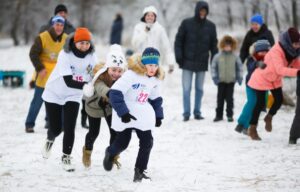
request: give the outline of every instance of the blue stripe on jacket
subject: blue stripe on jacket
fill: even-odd
[[[162,105],[163,100],[162,97],[159,97],[153,100],[149,99],[148,100],[148,101],[152,106],[155,112],[156,118],[163,119],[164,117]]]
[[[119,117],[121,117],[127,113],[129,113],[129,110],[124,100],[124,96],[121,91],[112,89],[109,92],[109,100],[112,107],[117,113]]]

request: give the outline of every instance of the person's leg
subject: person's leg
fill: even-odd
[[[188,120],[190,116],[190,104],[191,106],[190,100],[190,96],[192,84],[193,73],[192,71],[183,69],[182,72],[182,77],[183,95],[183,104],[184,110],[183,117],[184,115],[184,120]]]
[[[223,118],[223,112],[225,96],[225,83],[219,83],[218,85],[217,100],[216,117],[214,120],[215,122],[218,121],[222,120]]]
[[[106,116],[105,119],[109,128],[110,136],[110,142],[109,140],[110,146],[112,144],[116,137],[117,133],[116,131],[111,128],[112,115],[108,115],[110,116]]]
[[[89,127],[88,133],[86,134],[85,141],[85,149],[91,151],[93,150],[93,146],[95,141],[98,136],[100,131],[101,119],[102,118],[94,118],[88,115]]]
[[[202,117],[202,118],[199,119],[202,119],[204,118],[200,115],[202,115],[201,112],[201,106],[203,94],[204,93],[203,88],[205,76],[205,71],[201,71],[196,73],[195,84],[195,95],[194,112],[194,117],[195,115],[196,119],[198,119],[200,118],[197,117]]]
[[[234,83],[227,83],[226,86],[226,92],[225,90],[226,97],[225,95],[226,103],[227,105],[226,110],[228,121],[232,122],[233,120],[233,116],[234,100],[233,96],[234,92]]]
[[[280,108],[282,104],[283,100],[283,96],[282,89],[281,87],[276,89],[271,90],[272,96],[273,94],[274,102],[271,107],[268,113],[264,119],[265,123],[266,123],[265,126],[266,131],[271,132],[272,130],[272,121],[273,117],[277,112]]]
[[[77,119],[79,108],[79,104],[80,103],[68,101],[63,107],[64,115],[64,127],[63,146],[63,153],[67,155],[69,155],[71,154],[74,142],[75,132],[76,121]]]
[[[86,100],[82,99],[82,103],[81,116],[81,126],[84,128],[89,128],[89,127],[86,122],[87,122],[87,117],[88,119],[87,114],[85,108],[85,101]]]
[[[147,169],[147,167],[150,155],[151,150],[153,146],[153,139],[151,130],[146,131],[136,130],[137,135],[139,139],[139,150],[135,165],[136,168],[140,168],[138,169],[142,172]]]
[[[238,125],[241,125],[241,129],[239,129],[240,131],[236,130],[239,132],[240,132],[244,129],[248,129],[249,128],[249,124],[252,116],[253,110],[256,104],[256,93],[253,89],[248,86],[246,86],[246,91],[247,99],[246,104],[245,104],[243,109],[238,119]]]
[[[300,138],[300,98],[298,95],[297,99],[295,115],[293,121],[290,131],[289,142],[291,144],[295,144],[297,143],[297,139]]]
[[[31,129],[32,130],[28,132],[33,132],[33,129],[35,125],[35,122],[41,107],[43,103],[42,95],[44,90],[44,88],[39,87],[35,87],[34,95],[30,105],[29,111],[27,115],[27,117],[25,123],[25,128],[27,129]]]

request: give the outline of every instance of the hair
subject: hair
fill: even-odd
[[[229,44],[231,45],[233,51],[237,49],[237,40],[232,37],[233,36],[225,35],[221,40],[219,44],[219,48],[222,50],[224,50],[224,47]]]
[[[109,87],[111,87],[113,83],[113,81],[111,77],[108,73],[108,70],[105,71],[105,72],[100,75],[96,81],[97,82],[102,81]],[[95,65],[93,69],[93,74],[95,75],[97,72],[98,71],[102,68],[103,68],[105,64],[104,63],[100,63],[96,65]]]

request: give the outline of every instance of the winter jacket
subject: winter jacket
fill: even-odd
[[[98,79],[95,84],[94,86],[95,92],[93,96],[91,97],[86,97],[85,108],[86,111],[88,115],[94,118],[106,117],[112,114],[112,108],[109,102],[107,95],[110,89],[110,88],[107,83],[99,79]]]
[[[237,81],[240,85],[242,83],[243,75],[243,67],[239,57],[234,54],[235,53],[222,51],[214,56],[211,67],[211,74],[215,84],[222,83],[233,83]]]
[[[121,18],[117,18],[119,19],[114,20],[111,30],[110,39],[110,44],[117,44],[121,45],[121,39],[123,27],[123,19]]]
[[[131,43],[132,43],[132,47],[135,52],[142,54],[146,47],[153,47],[160,51],[161,59],[161,64],[174,65],[175,63],[175,57],[168,37],[165,30],[162,25],[160,25],[157,21],[150,27],[150,31],[147,32],[145,31],[147,24],[143,22],[138,23],[135,27],[134,30]]]
[[[41,77],[37,74],[36,81],[36,86],[44,88],[47,81],[53,69],[56,64],[58,55],[62,48],[63,48],[67,35],[64,33],[58,36],[56,34],[53,28],[52,27],[42,33],[39,34],[39,35],[35,40],[30,50],[30,54],[29,55],[37,73],[44,69],[46,69],[47,73],[45,77]]]
[[[67,20],[65,20],[64,28],[64,32],[67,34],[73,33],[75,30],[74,26]],[[44,32],[44,31],[49,29],[52,25],[52,23],[51,22],[53,17],[51,17],[48,23],[48,24],[41,26],[39,33],[40,31],[40,33]]]
[[[254,57],[249,57],[248,61],[247,59],[247,65],[246,63],[247,68],[246,81],[246,85],[250,79],[252,74],[257,67],[257,61],[252,58]]]
[[[135,128],[144,131],[148,130],[152,130],[155,126],[156,118],[163,119],[162,98],[159,92],[160,83],[163,78],[163,72],[161,68],[159,68],[157,75],[153,77],[149,77],[145,75],[146,69],[140,62],[140,57],[138,62],[129,62],[128,66],[129,70],[124,73],[121,78],[117,80],[111,88],[109,95],[109,99],[111,104],[113,108],[112,121],[112,128],[116,131],[120,132],[128,128]],[[128,123],[124,123],[121,121],[121,117],[128,113],[134,116],[137,120],[132,120]]]
[[[266,64],[266,68],[265,69],[261,69],[259,68],[254,71],[248,83],[249,86],[254,89],[259,90],[270,90],[282,87],[282,80],[283,76],[289,76],[293,77],[297,76],[297,72],[300,67],[300,62],[299,58],[294,59],[289,65],[288,62],[286,58],[285,53],[283,49],[279,43],[276,43],[270,50],[266,55],[264,59],[264,63]]]
[[[256,33],[251,29],[248,31],[243,41],[240,52],[240,57],[243,64],[244,62],[249,55],[249,49],[252,44],[258,40],[260,40],[264,39],[268,40],[272,47],[274,44],[274,38],[272,33],[267,27],[265,24],[263,24],[258,32]]]
[[[70,81],[71,81],[73,85],[82,85],[86,82],[91,81],[92,77],[92,70],[94,66],[97,62],[97,60],[93,44],[91,44],[91,48],[87,55],[82,58],[75,55],[71,45],[74,45],[74,34],[70,34],[65,42],[64,49],[60,51],[57,61],[57,63],[46,84],[42,97],[44,101],[61,105],[65,105],[66,102],[71,101],[81,103],[83,93],[82,89],[78,88],[71,87],[67,83],[65,77],[71,77]]]
[[[209,14],[208,5],[205,1],[199,1],[196,6],[194,17],[183,20],[180,26],[176,35],[175,42],[175,51],[176,61],[179,65],[180,68],[189,70],[197,72],[200,71],[208,71],[209,51],[212,59],[214,55],[218,52],[217,43],[217,37],[216,28],[215,24],[207,19],[200,19],[199,14],[200,9],[205,8]]]

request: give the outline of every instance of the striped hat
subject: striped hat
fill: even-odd
[[[142,54],[142,56],[141,60],[142,64],[146,65],[149,64],[154,64],[158,65],[159,64],[159,60],[160,54],[158,50],[152,47],[147,47],[149,48],[146,48]]]
[[[65,19],[62,17],[58,15],[56,16],[54,16],[51,20],[51,25],[54,25],[56,23],[60,23],[64,25],[65,23]]]

